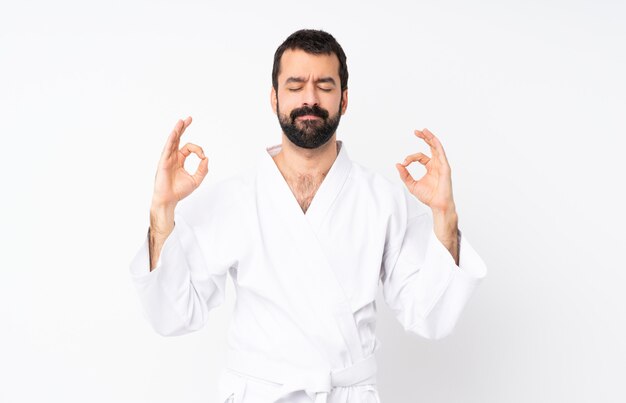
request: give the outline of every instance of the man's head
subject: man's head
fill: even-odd
[[[323,31],[315,30],[300,30],[289,36],[276,50],[272,74],[272,83],[271,100],[273,109],[285,134],[291,142],[300,147],[309,149],[316,148],[326,143],[334,134],[339,123],[341,114],[345,113],[347,105],[347,88],[348,74],[345,55],[341,47],[331,35]]]

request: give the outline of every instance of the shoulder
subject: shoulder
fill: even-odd
[[[224,178],[202,183],[193,193],[179,203],[180,211],[183,215],[191,221],[197,223],[227,219],[231,219],[237,215],[238,208],[240,209],[242,201],[246,199],[245,193],[252,188],[250,181],[242,172],[234,175]]]
[[[404,184],[399,180],[393,181],[381,174],[370,169],[356,162],[351,161],[350,185],[358,192],[367,193],[369,198],[379,205],[390,209],[392,214],[413,217],[429,212],[428,207],[422,203],[409,192]]]
[[[383,175],[368,168],[355,161],[351,161],[351,177],[355,184],[359,186],[363,186],[381,191],[384,195],[391,195],[401,193],[402,189],[399,185],[401,183],[395,183]]]

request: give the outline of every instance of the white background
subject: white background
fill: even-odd
[[[624,137],[626,130],[626,4],[617,1],[413,2],[294,2],[106,1],[2,1],[0,8],[1,259],[0,263],[0,402],[215,402],[217,375],[224,364],[225,337],[234,296],[229,282],[227,303],[213,311],[206,329],[177,339],[158,336],[143,318],[127,267],[145,237],[156,165],[166,138],[177,119],[192,115],[195,121],[182,138],[202,146],[210,159],[210,172],[204,185],[249,167],[261,148],[280,142],[280,129],[269,103],[273,52],[288,35],[299,28],[325,29],[336,37],[348,55],[350,103],[337,132],[353,159],[397,181],[394,165],[410,153],[428,150],[411,132],[426,127],[440,137],[450,161],[461,229],[488,265],[488,275],[472,299],[452,335],[435,343],[404,332],[379,298],[379,388],[383,402],[626,402],[626,267],[624,253]],[[198,160],[192,157],[187,167],[194,171]]]

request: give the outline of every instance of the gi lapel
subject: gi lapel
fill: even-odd
[[[352,165],[345,147],[341,141],[337,141],[339,149],[337,157],[315,195],[310,206],[306,212],[305,217],[315,230],[316,232],[321,225],[326,215],[339,195],[345,183],[349,176]]]

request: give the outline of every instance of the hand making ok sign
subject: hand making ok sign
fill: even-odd
[[[201,147],[192,143],[188,143],[179,149],[180,138],[191,123],[193,118],[189,117],[184,120],[179,120],[170,134],[163,149],[156,173],[152,205],[156,207],[174,206],[181,200],[186,197],[198,187],[208,172],[208,159],[205,155]],[[184,161],[192,152],[202,159],[194,175],[190,175],[184,168]]]
[[[429,145],[432,156],[429,157],[421,152],[407,156],[402,164],[395,164],[400,176],[410,192],[423,203],[429,206],[434,213],[443,213],[454,211],[454,203],[452,191],[451,176],[451,171],[443,148],[440,142],[427,128],[422,131],[415,130],[415,135],[423,140]],[[417,181],[412,177],[407,168],[411,163],[416,161],[423,165],[426,169],[426,174]]]

